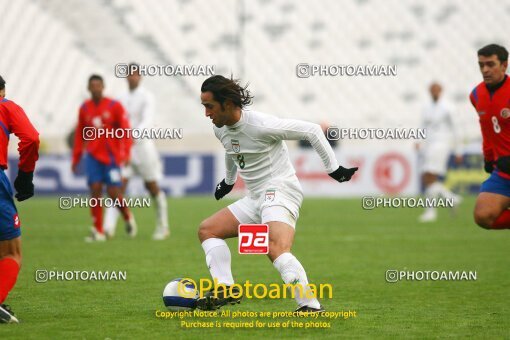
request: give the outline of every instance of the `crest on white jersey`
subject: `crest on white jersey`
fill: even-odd
[[[233,151],[236,153],[240,153],[240,147],[239,140],[233,139],[231,141]]]
[[[275,200],[275,196],[276,190],[274,189],[268,189],[265,194],[265,202],[273,202]]]
[[[500,114],[503,119],[506,119],[510,117],[510,110],[509,108],[505,108],[501,110]]]
[[[92,125],[96,128],[101,128],[103,124],[102,125],[102,121],[101,117],[97,116],[93,118],[92,119]]]

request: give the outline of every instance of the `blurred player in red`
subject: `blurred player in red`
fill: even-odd
[[[5,98],[5,82],[0,75],[0,208],[0,323],[17,323],[18,321],[8,306],[2,304],[11,290],[15,285],[20,268],[22,258],[21,253],[21,223],[12,197],[13,193],[9,181],[4,172],[7,168],[7,157],[9,137],[12,132],[19,138],[18,148],[20,156],[18,166],[18,175],[14,182],[14,187],[17,192],[15,196],[18,201],[24,201],[34,195],[33,174],[38,157],[39,141],[39,134],[30,122],[22,108],[12,101]]]
[[[492,175],[482,184],[474,212],[474,219],[479,226],[488,229],[510,229],[510,179],[510,82],[506,73],[508,62],[508,51],[502,46],[492,44],[481,48],[478,52],[478,63],[484,80],[470,93],[470,99],[478,114],[483,138],[484,170]]]
[[[103,185],[106,185],[107,192],[110,197],[122,201],[120,165],[129,161],[129,157],[132,140],[127,138],[128,134],[124,133],[125,138],[118,138],[120,134],[113,136],[113,131],[120,129],[129,129],[129,124],[126,113],[120,103],[109,98],[103,96],[104,84],[102,77],[93,74],[89,79],[88,88],[92,98],[84,102],[80,108],[78,124],[76,129],[72,163],[72,169],[75,174],[84,150],[85,171],[92,198],[100,198],[103,194]],[[91,237],[86,238],[86,241],[102,241],[106,239],[103,229],[103,207],[99,205],[91,206],[91,212],[94,224]],[[125,204],[120,204],[119,209],[125,221],[127,234],[133,237],[137,234],[136,222],[133,215]],[[109,134],[103,133],[106,130]]]

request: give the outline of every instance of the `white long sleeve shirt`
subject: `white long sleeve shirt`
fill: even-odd
[[[154,110],[154,96],[149,91],[139,85],[137,88],[131,91],[128,91],[122,94],[118,98],[128,114],[131,128],[142,129],[153,128]]]
[[[426,134],[427,138],[424,142],[425,146],[432,144],[439,143],[454,149],[457,154],[460,147],[460,138],[458,129],[454,121],[452,106],[445,101],[441,99],[436,102],[431,100],[424,108],[422,116],[422,128],[426,128]]]
[[[222,143],[226,151],[225,159],[226,163],[226,184],[234,184],[238,173],[245,183],[251,195],[256,197],[260,195],[268,183],[276,183],[288,180],[297,180],[294,169],[289,158],[287,146],[283,140],[308,140],[319,155],[328,173],[335,171],[338,167],[338,163],[332,149],[319,125],[303,121],[291,119],[281,119],[267,114],[249,110],[243,110],[239,121],[232,126],[214,127],[215,135]]]

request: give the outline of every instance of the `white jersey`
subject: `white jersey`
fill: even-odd
[[[291,119],[282,119],[266,114],[249,110],[242,110],[241,119],[233,126],[214,127],[215,135],[222,143],[226,151],[225,157],[227,174],[225,179],[227,184],[235,183],[238,171],[246,185],[251,197],[259,197],[268,185],[277,184],[287,181],[298,181],[289,157],[287,147],[284,140],[308,140],[321,158],[328,174],[338,169],[338,164],[333,151],[319,125],[303,121]]]
[[[131,161],[128,167],[124,169],[123,176],[129,178],[134,173],[139,174],[146,182],[151,181],[157,181],[161,179],[162,175],[162,165],[160,161],[158,153],[153,140],[145,139],[135,139],[131,152]],[[119,100],[127,112],[129,119],[131,128],[136,129],[147,129],[153,127],[154,109],[154,95],[139,85],[136,89],[126,92],[119,96]]]
[[[424,142],[425,146],[438,143],[443,145],[451,149],[452,145],[458,146],[458,135],[453,117],[453,111],[450,105],[441,99],[436,102],[431,100],[425,107],[423,111],[422,124],[422,128],[426,128],[426,139]]]
[[[130,122],[131,128],[140,129],[153,128],[154,110],[154,96],[144,88],[139,86],[135,89],[124,93],[118,98],[128,114]]]

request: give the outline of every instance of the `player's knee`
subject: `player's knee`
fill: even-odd
[[[20,237],[16,237],[14,238],[9,240],[1,241],[0,244],[0,259],[7,258],[11,258],[13,259],[20,264],[21,264],[21,248]]]
[[[121,191],[120,187],[114,186],[107,186],[107,188],[106,190],[109,197],[113,198],[117,198],[121,195]],[[100,195],[102,195],[102,191],[100,191]]]
[[[426,187],[432,184],[437,181],[437,177],[436,175],[429,172],[425,172],[423,176],[423,181]]]
[[[496,214],[490,211],[484,210],[475,210],[474,215],[474,219],[476,224],[481,227],[485,229],[491,229],[491,227],[497,218]]]
[[[269,248],[267,256],[273,261],[277,258],[282,254],[286,252],[290,252],[290,245],[285,244],[276,240],[269,240],[269,244],[268,248]]]
[[[208,218],[200,223],[198,231],[198,237],[201,242],[202,242],[209,238],[214,237],[212,230],[213,230],[213,225],[209,222]]]
[[[151,195],[151,196],[156,197],[159,193],[159,188],[156,182],[152,181],[150,182],[145,182],[145,186],[147,190],[148,190]]]
[[[17,250],[13,249],[13,250],[3,254],[0,256],[0,260],[1,259],[9,258],[17,262],[21,268],[22,260],[21,252]]]
[[[203,229],[201,225],[200,226],[197,233],[199,241],[202,242],[206,239],[206,233],[204,229]]]
[[[21,267],[22,263],[22,257],[20,253],[18,253],[12,256],[13,260],[17,262],[19,267]]]
[[[91,192],[91,197],[95,198],[99,198],[102,197],[103,193],[102,190],[92,189]],[[107,191],[109,197],[113,197],[109,191]]]

